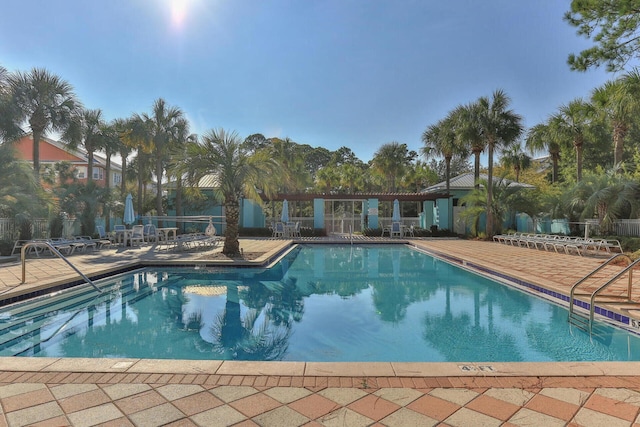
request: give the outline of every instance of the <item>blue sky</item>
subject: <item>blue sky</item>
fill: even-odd
[[[3,3],[0,19],[0,64],[11,71],[44,67],[70,82],[86,108],[101,108],[108,119],[150,111],[153,101],[160,97],[184,110],[196,134],[218,127],[237,131],[242,138],[257,132],[269,137],[289,137],[295,142],[334,149],[348,145],[361,160],[368,161],[382,144],[397,141],[419,151],[422,131],[458,105],[468,103],[501,87],[512,99],[513,109],[524,117],[526,126],[533,126],[575,97],[588,97],[592,89],[615,76],[599,69],[581,73],[570,71],[565,59],[590,45],[561,19],[570,1],[458,0],[129,0],[90,1],[84,0],[22,0]]]

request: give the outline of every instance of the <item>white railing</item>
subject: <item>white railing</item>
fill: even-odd
[[[0,218],[0,240],[17,240],[20,235],[20,224],[15,219],[9,218]],[[49,219],[34,219],[29,222],[31,222],[31,236],[35,239],[44,239],[49,238]],[[67,219],[63,221],[63,229],[62,236],[72,236],[76,234],[75,225],[75,220],[71,219]]]

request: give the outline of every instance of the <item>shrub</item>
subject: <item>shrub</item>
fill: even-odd
[[[62,213],[59,213],[54,215],[51,219],[49,223],[49,236],[52,238],[57,238],[62,237],[64,225],[64,217]]]
[[[2,239],[4,240],[0,240],[0,256],[8,256],[10,255],[14,245],[13,241]]]

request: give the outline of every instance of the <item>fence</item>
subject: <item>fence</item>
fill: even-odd
[[[11,241],[18,240],[20,235],[20,225],[16,220],[9,218],[0,218],[0,240],[6,240]],[[31,237],[34,239],[44,239],[49,238],[49,219],[34,219],[30,221],[31,225]],[[63,236],[71,236],[77,234],[78,227],[75,220],[71,219],[63,220]]]

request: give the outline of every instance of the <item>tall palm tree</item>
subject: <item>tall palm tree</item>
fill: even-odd
[[[190,143],[197,142],[197,134],[189,134],[189,127],[186,119],[176,134],[171,149],[171,154],[172,160],[167,167],[167,175],[175,177],[175,187],[176,191],[175,196],[175,204],[176,216],[180,217],[184,215],[182,197],[183,199],[183,175],[179,164],[185,157],[185,152],[187,144]],[[185,225],[183,221],[182,225],[183,229]]]
[[[595,112],[611,125],[613,131],[614,161],[614,168],[621,164],[623,158],[624,144],[624,139],[629,130],[631,124],[634,117],[634,111],[637,103],[636,99],[637,93],[633,95],[634,89],[633,77],[625,77],[625,78],[612,81],[608,81],[603,85],[597,88],[592,92],[591,101],[595,109]],[[635,78],[635,85],[640,81],[640,75]]]
[[[40,173],[40,158],[39,145],[41,137],[48,131],[58,131],[63,133],[68,131],[81,106],[70,84],[43,68],[33,68],[29,73],[17,72],[10,76],[10,80],[12,92],[12,100],[20,114],[20,120],[26,120],[33,135],[33,164],[35,176],[39,179]]]
[[[88,161],[87,172],[87,178],[88,182],[93,181],[93,175],[94,153],[101,148],[102,142],[102,132],[105,125],[101,109],[80,109],[79,114],[71,123],[65,136],[66,141],[70,147],[75,148],[82,146],[86,152]]]
[[[559,135],[565,140],[571,141],[576,153],[576,164],[577,170],[576,177],[578,182],[582,179],[583,157],[584,144],[586,140],[588,129],[591,124],[593,112],[592,105],[579,98],[561,106],[556,113],[552,115],[550,124]]]
[[[487,207],[486,238],[492,238],[494,231],[493,198],[493,156],[495,148],[500,145],[505,145],[517,139],[523,133],[522,117],[509,108],[511,101],[504,91],[500,90],[495,90],[491,99],[482,96],[478,101],[479,114],[478,118],[481,125],[483,138],[484,138],[488,156],[488,181],[490,184],[487,188]]]
[[[121,195],[124,195],[126,190],[126,178],[128,157],[136,146],[134,139],[132,136],[133,130],[133,118],[124,119],[122,118],[117,118],[112,121],[112,125],[118,136],[119,144],[118,142],[116,151],[120,156],[122,160],[122,178],[120,186]]]
[[[553,129],[551,125],[547,122],[538,124],[529,129],[526,139],[526,146],[532,154],[541,150],[547,150],[552,162],[552,183],[558,182],[558,165],[560,158],[560,145],[558,141],[558,134]]]
[[[466,149],[461,143],[455,132],[455,118],[451,112],[449,115],[435,124],[429,126],[422,134],[422,140],[424,144],[421,150],[422,154],[426,157],[443,157],[445,161],[446,190],[449,194],[450,186],[450,177],[451,162],[454,156],[458,155],[466,157]]]
[[[187,144],[181,172],[185,174],[190,185],[196,186],[200,179],[208,174],[217,177],[218,185],[216,195],[224,204],[226,220],[225,240],[222,252],[229,256],[237,256],[240,252],[238,237],[240,202],[243,197],[260,202],[259,189],[268,197],[272,194],[274,187],[271,183],[271,178],[278,172],[278,163],[270,157],[266,151],[260,150],[250,155],[248,149],[234,131],[230,133],[222,129],[214,129],[206,133],[199,142],[194,142]]]
[[[383,145],[377,150],[372,159],[372,164],[375,171],[384,176],[388,185],[387,191],[396,192],[397,188],[396,180],[401,179],[410,163],[414,160],[417,154],[408,150],[407,145],[394,141]]]
[[[186,126],[186,121],[183,111],[177,107],[168,106],[164,99],[160,98],[154,102],[151,115],[144,113],[141,117],[146,124],[152,146],[152,150],[155,162],[155,173],[157,182],[156,189],[156,210],[159,217],[163,216],[162,195],[162,181],[164,173],[164,166],[167,161],[170,149],[182,127]],[[160,219],[158,223],[161,228],[163,223]]]
[[[452,113],[456,122],[455,126],[455,130],[461,143],[469,148],[474,157],[474,177],[475,187],[478,188],[480,176],[480,155],[485,149],[485,141],[483,137],[481,124],[479,117],[482,110],[479,103],[477,102],[457,107]]]
[[[519,182],[520,173],[531,166],[531,158],[523,149],[520,141],[514,141],[504,149],[502,153],[501,161],[505,167],[514,169],[516,177],[516,182]]]
[[[105,220],[105,228],[108,232],[110,229],[110,215],[111,203],[113,199],[113,195],[111,189],[111,180],[112,158],[120,149],[121,141],[114,121],[103,124],[100,131],[101,136],[100,147],[105,153],[106,162],[105,167],[105,173],[106,177],[105,182],[105,208],[104,212]],[[124,165],[122,171],[122,179],[124,182]],[[125,161],[123,158],[123,165]]]

